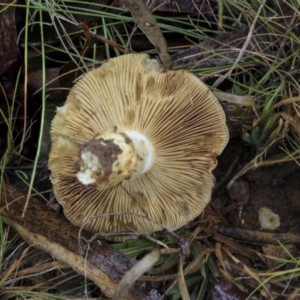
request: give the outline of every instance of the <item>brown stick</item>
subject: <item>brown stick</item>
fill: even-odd
[[[279,242],[285,244],[300,244],[300,236],[295,234],[287,233],[271,233],[259,231],[255,231],[237,228],[232,227],[223,225],[218,225],[217,232],[226,236],[244,241],[267,244],[273,244],[278,245]]]
[[[56,259],[70,266],[75,271],[93,281],[102,291],[107,297],[111,298],[115,293],[117,285],[125,273],[132,267],[132,263],[124,256],[104,241],[93,242],[89,244],[86,252],[82,257],[78,252],[78,241],[77,239],[79,228],[73,225],[61,214],[56,212],[41,202],[31,197],[25,216],[21,218],[22,208],[26,200],[26,195],[12,185],[4,184],[2,202],[0,207],[0,211],[3,221],[17,231],[20,235],[27,243],[45,251],[49,253]],[[126,299],[145,299],[154,300],[159,298],[159,294],[154,290],[152,283],[147,283],[137,282],[129,292]],[[82,230],[81,235],[87,241],[91,239],[93,235]]]

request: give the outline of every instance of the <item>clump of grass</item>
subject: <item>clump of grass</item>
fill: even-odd
[[[256,30],[259,33],[254,41],[259,41],[260,35],[265,35],[265,38],[260,41],[255,53],[253,53],[254,62],[259,63],[258,67],[249,67],[245,68],[241,65],[241,71],[236,75],[230,79],[233,84],[233,90],[239,94],[252,96],[251,97],[256,100],[252,120],[248,119],[244,126],[245,130],[243,138],[255,147],[259,157],[263,152],[265,156],[271,146],[283,144],[286,142],[290,143],[289,152],[296,148],[291,144],[299,144],[299,84],[299,72],[293,70],[299,67],[299,39],[296,34],[300,17],[298,7],[296,1],[281,3],[274,1],[264,7],[263,13],[259,18],[260,27]],[[234,6],[239,9],[245,20],[249,22],[256,12],[255,6],[251,4],[246,4],[242,1],[237,1]],[[234,109],[235,114],[244,118],[240,108]]]

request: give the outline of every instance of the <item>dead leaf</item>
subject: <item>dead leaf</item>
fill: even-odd
[[[157,51],[162,62],[163,67],[164,71],[168,70],[171,63],[170,57],[167,51],[167,44],[165,38],[164,38],[158,25],[155,18],[149,10],[146,4],[139,0],[121,0],[124,6],[129,10],[131,14],[133,19],[140,29],[142,30],[149,40],[155,47]]]

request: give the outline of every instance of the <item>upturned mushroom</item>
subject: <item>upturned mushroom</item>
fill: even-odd
[[[52,124],[51,132],[52,146],[49,159],[49,167],[55,195],[58,201],[63,207],[65,216],[75,225],[82,226],[92,232],[116,233],[128,230],[148,234],[166,228],[171,231],[180,228],[199,215],[210,200],[214,181],[212,171],[217,165],[216,157],[222,152],[228,140],[228,132],[222,107],[208,87],[192,74],[184,70],[163,72],[158,62],[144,54],[131,54],[111,59],[100,67],[89,72],[79,80],[71,90],[64,105],[58,109]]]

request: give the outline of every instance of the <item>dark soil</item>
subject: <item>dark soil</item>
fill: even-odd
[[[244,175],[236,180],[228,190],[224,187],[219,191],[216,192],[211,204],[222,205],[226,207],[232,206],[233,209],[226,214],[226,218],[228,225],[239,228],[251,230],[261,230],[260,224],[258,218],[258,212],[260,208],[267,207],[275,213],[279,215],[280,222],[280,226],[269,232],[278,233],[299,233],[300,200],[300,167],[296,162],[292,161],[267,167],[261,167],[250,170]],[[245,166],[249,163],[251,155],[247,146],[243,145],[233,147],[233,151],[225,150],[224,154],[220,158],[220,167],[216,169],[217,180],[222,180],[222,176],[226,176],[226,172],[232,163],[235,163],[235,167],[232,173],[228,178],[229,180]],[[219,170],[225,167],[222,175]]]
[[[238,185],[242,189],[235,194],[231,192],[229,193],[231,201],[236,201],[244,203],[241,212],[237,210],[232,211],[228,216],[228,221],[234,226],[252,230],[259,230],[260,226],[258,220],[258,210],[262,207],[267,207],[273,211],[274,213],[279,215],[280,221],[280,225],[276,230],[276,232],[299,232],[300,198],[300,171],[293,172],[284,179],[280,179],[280,184],[274,184],[279,179],[277,174],[278,166],[266,167],[252,170],[243,176],[243,178],[235,183],[231,189]],[[283,165],[278,168],[285,168],[285,166]]]

